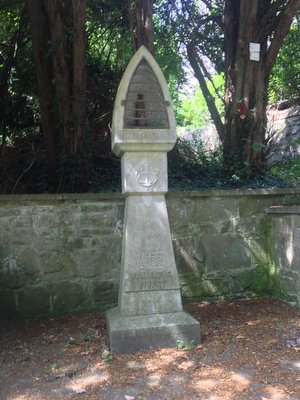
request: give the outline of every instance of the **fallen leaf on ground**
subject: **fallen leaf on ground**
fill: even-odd
[[[70,389],[76,393],[79,394],[86,393],[86,390],[83,388],[78,387],[74,386],[71,386]]]
[[[255,320],[257,321],[249,321],[245,323],[246,325],[251,326],[255,326],[260,323],[260,320]]]

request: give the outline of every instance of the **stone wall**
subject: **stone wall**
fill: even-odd
[[[0,196],[0,203],[0,314],[9,315],[19,314],[19,315],[59,313],[97,309],[102,310],[116,302],[121,254],[122,226],[124,201],[120,195],[110,196],[101,195],[67,196],[38,196]]]
[[[274,274],[276,274],[276,279],[278,283],[275,294],[285,298],[289,303],[300,306],[300,205],[292,205],[288,206],[271,207],[266,211],[270,216],[271,229],[270,232],[271,244],[270,249],[271,253],[271,257],[274,263]]]
[[[267,113],[268,120],[268,124],[267,128],[269,140],[268,139],[267,159],[269,163],[285,160],[288,160],[299,155],[300,153],[299,137],[300,129],[300,105],[296,105],[289,108],[281,110],[273,108],[269,109]]]
[[[100,310],[104,311],[117,303],[124,207],[124,197],[119,194],[90,194],[86,195],[36,195],[0,196],[0,317],[46,314],[62,314],[72,312]],[[182,294],[185,301],[243,297],[254,295],[276,294],[282,297],[293,290],[300,294],[300,288],[288,289],[278,284],[279,275],[275,273],[275,264],[279,262],[273,252],[274,236],[271,229],[277,229],[271,216],[265,211],[269,206],[300,204],[300,190],[275,189],[267,190],[188,192],[167,194],[167,203],[176,261],[181,283]],[[282,262],[281,269],[286,268]]]
[[[273,258],[272,221],[266,211],[270,205],[294,204],[300,202],[299,191],[273,189],[273,190],[219,191],[182,193],[168,196],[168,207],[176,259],[182,287],[182,295],[187,301],[202,299],[214,300],[222,298],[230,298],[245,297],[253,295],[262,295],[275,294],[280,297],[284,298],[284,293],[279,290],[278,278],[274,271],[275,262]]]

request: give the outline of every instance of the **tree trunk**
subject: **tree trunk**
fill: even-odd
[[[213,120],[219,137],[221,142],[224,143],[225,138],[224,127],[221,117],[216,106],[214,97],[211,94],[208,88],[206,80],[201,68],[201,62],[198,58],[195,50],[193,45],[191,43],[187,45],[187,53],[188,59],[193,70],[196,78],[197,79],[202,92],[212,119]]]
[[[52,44],[52,53],[54,68],[54,75],[56,88],[57,102],[59,113],[61,130],[64,141],[64,149],[72,158],[82,150],[85,122],[85,39],[84,35],[85,31],[86,7],[86,2],[81,0],[52,0],[45,2],[49,19]]]
[[[260,43],[260,51],[257,61],[250,60],[249,42],[259,43],[255,35],[259,16],[259,0],[246,1],[242,0],[225,1],[224,16],[226,52],[226,61],[227,71],[225,93],[225,123],[224,160],[226,165],[233,165],[241,170],[245,169],[250,170],[261,170],[263,161],[263,152],[262,146],[264,142],[265,129],[266,97],[265,67],[266,55],[266,43]]]
[[[153,0],[136,0],[136,25],[137,23],[136,30],[136,51],[142,44],[154,55],[154,41],[153,36],[154,38],[153,21]]]
[[[285,2],[285,8],[281,9],[279,7],[283,7],[283,1],[278,1],[272,4],[269,0],[225,0],[223,12],[224,21],[226,66],[227,72],[225,86],[225,124],[224,161],[227,166],[233,166],[249,173],[257,173],[263,169],[264,161],[264,149],[266,122],[267,88],[269,76],[279,50],[288,31],[294,15],[300,6],[300,0],[292,0]],[[255,60],[249,50],[250,43],[260,45]],[[272,32],[276,32],[268,49],[270,38]]]
[[[86,181],[83,172],[82,158],[85,130],[85,90],[86,86],[85,65],[85,50],[86,46],[85,35],[86,9],[86,0],[28,0],[33,47],[34,52],[40,101],[41,116],[47,152],[48,165],[49,169],[57,171],[60,166],[58,179],[64,182],[65,189],[74,191],[83,190],[83,185]]]
[[[48,26],[48,20],[44,4],[41,0],[29,0],[28,3],[29,14],[33,51],[35,62],[35,68],[37,80],[37,84],[39,99],[43,134],[46,152],[46,157],[49,180],[52,187],[56,185],[59,150],[59,133],[57,128],[55,110],[54,111],[55,88],[53,84],[53,68],[51,58],[47,50],[50,39],[50,32]]]

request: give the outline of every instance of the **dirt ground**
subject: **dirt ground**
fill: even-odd
[[[213,304],[203,303],[190,305],[187,310],[201,322],[202,344],[186,352],[176,348],[122,355],[107,355],[108,343],[103,316],[97,315],[72,316],[56,318],[0,322],[0,400],[90,399],[107,400],[135,400],[139,399],[160,400],[188,400],[192,399],[221,400],[253,400],[300,400],[300,310],[294,309],[276,300],[267,298],[259,299],[221,302]]]

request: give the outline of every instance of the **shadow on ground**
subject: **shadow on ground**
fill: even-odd
[[[102,360],[102,351],[108,348],[104,316],[92,315],[64,317],[60,318],[14,321],[2,321],[0,327],[0,400],[96,399],[105,400],[135,400],[139,399],[156,400],[198,399],[217,400],[253,400],[300,400],[300,331],[300,311],[273,299],[263,299],[243,300],[211,304],[201,303],[190,305],[187,310],[200,321],[203,339],[201,345],[188,351],[181,351],[175,348],[123,355],[113,355],[112,361],[106,362]]]

